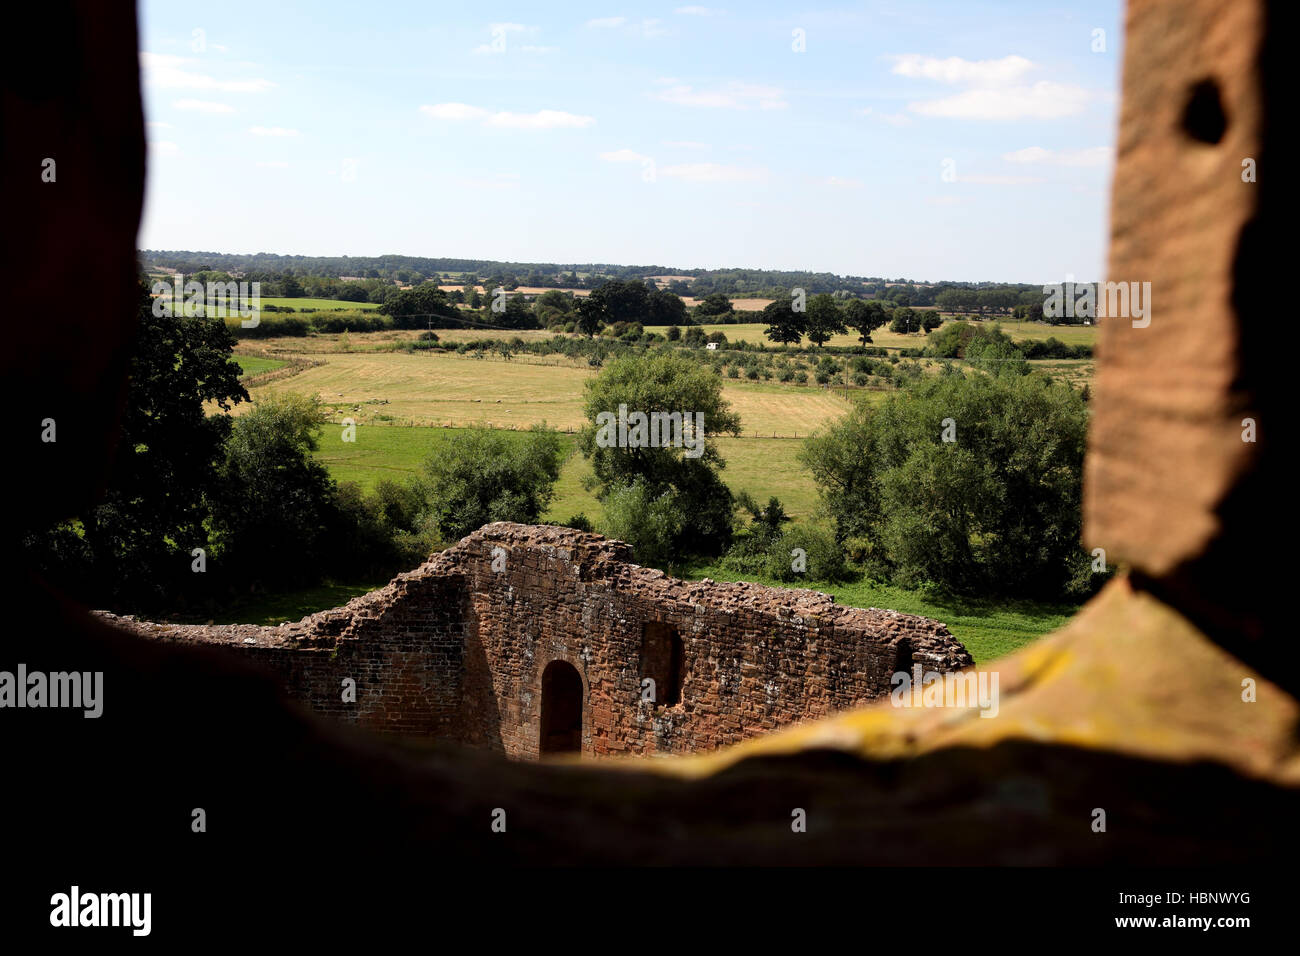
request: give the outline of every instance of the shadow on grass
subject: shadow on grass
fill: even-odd
[[[353,598],[385,585],[389,579],[369,580],[358,583],[330,583],[281,593],[249,595],[226,602],[219,613],[207,616],[201,614],[183,615],[176,619],[178,623],[248,624],[271,626],[284,622],[295,622],[308,615],[343,605]]]

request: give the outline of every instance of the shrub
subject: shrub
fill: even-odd
[[[594,528],[591,521],[586,517],[584,513],[579,513],[570,517],[562,525],[577,530],[587,532],[593,532]]]
[[[684,525],[689,519],[681,506],[676,492],[670,488],[656,495],[652,493],[644,480],[638,477],[633,483],[612,487],[604,499],[604,529],[606,534],[630,545],[638,562],[650,566],[664,566],[677,555],[676,541],[682,536]]]
[[[535,523],[551,501],[565,449],[557,431],[536,425],[522,436],[488,429],[467,429],[451,439],[446,448],[426,461],[420,490],[426,502],[424,521],[446,539],[456,540],[493,521]]]

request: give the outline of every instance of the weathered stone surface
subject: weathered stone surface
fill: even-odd
[[[275,673],[289,693],[323,713],[385,732],[441,736],[518,757],[539,757],[544,671],[553,660],[569,662],[583,679],[581,751],[591,755],[697,753],[813,717],[820,717],[889,694],[891,674],[919,664],[927,671],[945,672],[972,665],[971,657],[942,624],[912,615],[839,606],[823,593],[742,583],[686,582],[634,564],[626,544],[566,528],[499,523],[487,526],[386,586],[339,607],[279,627],[165,625],[100,615],[145,637],[171,642],[225,646]],[[680,692],[657,685],[655,702],[642,699],[649,628],[681,638]],[[339,687],[348,676],[357,682],[356,702],[344,701]]]
[[[1086,465],[1085,516],[1087,546],[1105,548],[1111,561],[1123,561],[1148,574],[1161,577],[1205,551],[1222,530],[1219,509],[1240,476],[1254,465],[1260,446],[1242,441],[1242,418],[1261,416],[1242,368],[1242,334],[1234,298],[1240,237],[1259,206],[1260,184],[1242,182],[1242,159],[1261,158],[1263,107],[1254,66],[1263,44],[1264,3],[1209,0],[1130,4],[1125,49],[1123,102],[1110,210],[1111,228],[1108,281],[1151,282],[1152,312],[1149,327],[1137,328],[1126,318],[1102,319],[1094,407]],[[1221,140],[1211,143],[1197,139],[1184,122],[1194,92],[1202,82],[1214,85],[1227,121]],[[1210,110],[1209,87],[1203,87],[1199,112]]]

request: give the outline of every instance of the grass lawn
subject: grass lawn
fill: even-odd
[[[422,462],[444,445],[459,429],[363,424],[356,429],[356,442],[341,442],[341,431],[328,426],[322,436],[317,456],[337,481],[353,481],[368,489],[383,477],[404,481],[419,473]],[[764,503],[772,494],[780,498],[787,512],[795,518],[810,518],[817,506],[816,490],[796,459],[801,441],[779,439],[723,438],[718,440],[727,465],[721,476],[734,492],[745,490]],[[581,512],[600,528],[603,507],[582,483],[591,473],[590,465],[575,448],[576,436],[565,436],[572,452],[562,467],[552,504],[544,519],[561,522]]]
[[[243,376],[255,375],[281,368],[288,364],[287,361],[260,356],[236,354],[233,357],[240,367]]]
[[[808,588],[832,595],[839,604],[856,607],[876,607],[925,616],[943,622],[955,637],[962,642],[980,666],[1004,656],[1064,625],[1077,610],[1077,606],[1014,600],[953,597],[934,597],[892,586],[864,580],[841,584],[809,582]],[[747,580],[778,587],[790,587],[779,582],[731,572],[712,565],[693,565],[678,573],[694,580],[706,577],[719,581]]]

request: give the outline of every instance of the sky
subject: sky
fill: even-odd
[[[929,281],[1050,282],[1103,279],[1122,48],[1121,10],[1118,2],[876,2],[811,5],[766,2],[711,5],[594,3],[222,2],[142,0],[140,56],[149,145],[148,185],[140,248],[326,256],[395,254],[537,262],[790,269]]]

